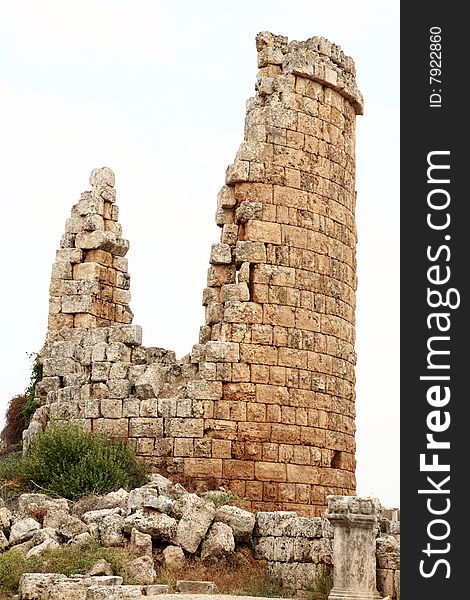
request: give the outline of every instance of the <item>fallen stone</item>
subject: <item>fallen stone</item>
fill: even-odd
[[[234,552],[235,548],[235,542],[232,530],[229,526],[222,522],[218,522],[212,524],[206,536],[201,545],[201,560],[207,560],[214,559],[226,556]]]
[[[222,522],[229,526],[232,530],[234,538],[239,541],[247,541],[251,539],[255,524],[255,514],[235,506],[225,505],[217,508],[214,520],[216,522]]]
[[[124,517],[116,513],[107,516],[98,524],[99,532],[99,537],[102,544],[107,547],[121,546],[125,544],[125,539],[123,533],[124,521]]]
[[[92,566],[86,574],[88,576],[113,576],[113,568],[111,564],[104,559],[98,559]]]
[[[173,500],[177,500],[183,495],[187,493],[183,486],[177,483],[175,484],[170,480],[159,474],[151,474],[149,481],[144,487],[149,487],[157,489],[160,495],[168,498]]]
[[[55,573],[25,573],[21,575],[18,588],[19,597],[23,600],[37,600],[44,597],[44,593],[47,587],[54,582],[67,579],[66,575]]]
[[[102,575],[96,575],[94,576],[81,576],[82,583],[88,587],[92,585],[109,586],[120,586],[123,582],[123,578],[119,576],[109,575],[110,576]]]
[[[67,539],[71,539],[82,533],[86,532],[88,529],[87,525],[74,515],[70,515],[67,511],[62,510],[50,509],[44,517],[43,526],[46,527],[50,527],[58,531],[61,535]]]
[[[182,580],[178,580],[176,584],[176,588],[177,592],[181,593],[194,594],[217,594],[218,590],[216,584],[212,581],[200,581]]]
[[[165,567],[172,571],[180,569],[184,567],[186,563],[186,559],[183,550],[178,546],[171,545],[164,548],[162,554]]]
[[[9,528],[12,520],[12,513],[6,508],[1,506],[0,511],[0,530],[4,530]]]
[[[139,509],[137,512],[127,517],[124,521],[124,530],[127,534],[134,528],[143,533],[149,534],[154,539],[172,542],[176,535],[178,524],[176,520],[167,515],[144,509]]]
[[[204,538],[215,516],[216,512],[215,506],[212,502],[208,502],[202,498],[198,498],[184,513],[177,527],[176,540],[177,544],[185,550],[191,553],[195,553],[200,544]]]
[[[113,508],[104,509],[90,511],[86,512],[81,515],[81,519],[84,523],[89,524],[95,522],[99,523],[103,521],[104,518],[114,514],[124,515],[124,510],[118,507]]]
[[[43,528],[36,532],[32,538],[32,542],[36,545],[40,544],[48,539],[52,539],[56,541],[56,542],[60,542],[59,537],[55,529],[51,528]]]
[[[63,498],[53,498],[44,494],[30,493],[20,494],[18,501],[18,511],[20,515],[25,517],[30,516],[38,519],[42,512],[42,518],[50,509],[69,511],[69,504],[67,500]]]
[[[35,556],[39,556],[40,555],[47,550],[55,549],[60,547],[60,544],[52,538],[47,538],[46,540],[30,549],[27,553],[25,558],[31,558]]]
[[[123,585],[110,587],[97,585],[88,587],[86,594],[86,600],[142,600],[143,594],[142,595],[143,589],[141,585]]]
[[[147,487],[141,487],[135,489],[130,492],[127,498],[127,513],[128,515],[143,507],[147,503],[158,500],[159,494],[158,490]]]
[[[28,517],[15,522],[11,527],[9,541],[10,545],[20,544],[20,543],[30,539],[41,527],[40,523],[34,519],[30,517]]]
[[[52,582],[51,584],[47,586],[46,591],[43,595],[44,600],[64,600],[65,597],[68,600],[85,600],[87,587],[83,583],[81,580],[75,580],[71,579],[60,580]]]
[[[171,515],[175,502],[174,500],[171,500],[163,496],[160,496],[155,498],[151,498],[143,503],[143,508],[151,508],[165,514]]]
[[[154,585],[149,585],[145,586],[145,593],[147,597],[149,597],[162,594],[167,594],[169,589],[169,585],[159,584],[152,584]]]
[[[132,560],[127,566],[127,570],[130,580],[139,585],[146,585],[154,583],[157,575],[154,565],[153,559],[151,556],[145,555]]]
[[[134,528],[131,531],[131,535],[130,542],[128,548],[129,552],[134,555],[139,556],[146,556],[144,555],[152,556],[152,539],[150,535],[141,532]]]

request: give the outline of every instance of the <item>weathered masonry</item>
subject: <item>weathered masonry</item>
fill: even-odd
[[[207,285],[202,295],[206,313],[199,340],[189,356],[177,361],[172,351],[141,346],[141,329],[132,323],[126,253],[129,245],[122,237],[115,200],[114,175],[109,168],[95,169],[90,178],[91,187],[73,208],[52,271],[48,334],[43,352],[44,378],[37,388],[38,410],[25,436],[25,444],[50,418],[77,421],[90,430],[129,438],[139,454],[160,471],[199,489],[223,485],[246,499],[251,510],[288,509],[311,515],[323,513],[327,495],[354,495],[355,487],[355,270],[355,118],[362,113],[362,97],[355,84],[354,62],[337,47],[321,37],[299,42],[264,32],[256,37],[259,70],[255,97],[248,100],[244,139],[233,163],[229,166],[217,203],[216,221],[221,228],[221,241],[211,246]]]

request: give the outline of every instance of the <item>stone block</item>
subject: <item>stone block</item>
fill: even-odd
[[[281,234],[281,224],[255,220],[251,220],[246,223],[245,230],[245,239],[255,242],[261,242],[280,245],[282,243]]]
[[[266,263],[266,248],[264,243],[253,241],[236,241],[235,254],[236,261],[240,263],[244,262],[255,263]]]
[[[129,437],[148,437],[159,438],[163,436],[163,418],[143,418],[133,418],[129,419]]]
[[[184,475],[191,477],[221,478],[223,472],[222,467],[223,459],[195,458],[184,458]]]
[[[246,201],[242,201],[239,206],[236,210],[236,218],[237,222],[241,223],[245,223],[252,219],[257,219],[262,216],[263,206],[261,202]]]
[[[212,264],[230,264],[232,261],[231,247],[227,244],[223,243],[216,244],[212,244],[210,258],[209,262]]]
[[[217,594],[218,590],[216,584],[212,581],[183,580],[177,580],[176,586],[177,592],[184,594]]]
[[[239,358],[239,344],[232,342],[214,341],[210,341],[205,344],[206,354],[206,361],[213,362],[238,362]]]
[[[279,464],[272,462],[255,462],[255,479],[263,481],[276,481],[285,482],[287,479],[286,464]]]
[[[172,437],[177,437],[202,438],[204,431],[204,419],[176,418],[165,418],[165,435]]]
[[[108,586],[92,585],[86,591],[86,595],[85,600],[142,600],[143,596],[143,587],[140,585],[134,585]]]
[[[249,289],[247,283],[242,282],[237,284],[227,284],[221,287],[221,302],[236,301],[240,301],[244,302],[249,301],[250,297]]]

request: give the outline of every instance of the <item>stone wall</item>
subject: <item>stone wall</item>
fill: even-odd
[[[52,271],[49,323],[46,345],[43,352],[44,378],[35,395],[41,405],[24,437],[26,443],[50,418],[76,420],[90,430],[128,438],[141,456],[159,470],[198,489],[223,485],[244,498],[250,510],[288,509],[311,515],[323,513],[328,494],[350,495],[355,493],[354,313],[355,307],[355,116],[362,113],[362,97],[355,84],[355,63],[336,46],[321,37],[299,42],[265,32],[256,37],[259,70],[255,97],[248,100],[244,139],[233,163],[227,169],[225,183],[218,196],[216,220],[221,229],[221,241],[211,246],[207,285],[202,295],[206,311],[199,341],[188,356],[179,361],[171,351],[141,346],[141,329],[132,324],[126,254],[129,243],[121,237],[112,171],[106,168],[92,171],[90,192],[85,192],[72,210]]]
[[[269,573],[281,579],[286,587],[297,590],[307,590],[313,586],[317,578],[327,572],[333,572],[333,529],[327,517],[314,517],[308,518],[300,517],[294,512],[258,512],[256,518],[253,541],[255,556],[258,560],[266,564]],[[400,600],[400,557],[399,553],[400,533],[400,523],[382,517],[376,531],[377,588],[381,596],[390,596],[390,600]]]

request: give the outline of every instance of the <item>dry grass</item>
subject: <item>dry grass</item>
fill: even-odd
[[[162,567],[158,573],[158,581],[169,586],[170,591],[174,593],[177,579],[212,581],[216,583],[218,589],[221,594],[258,596],[263,597],[288,597],[292,595],[292,590],[283,588],[280,581],[269,576],[260,564],[255,561],[250,552],[241,550],[226,559],[220,559],[212,563],[203,562],[197,559],[188,562],[186,566],[178,570],[171,571]]]

